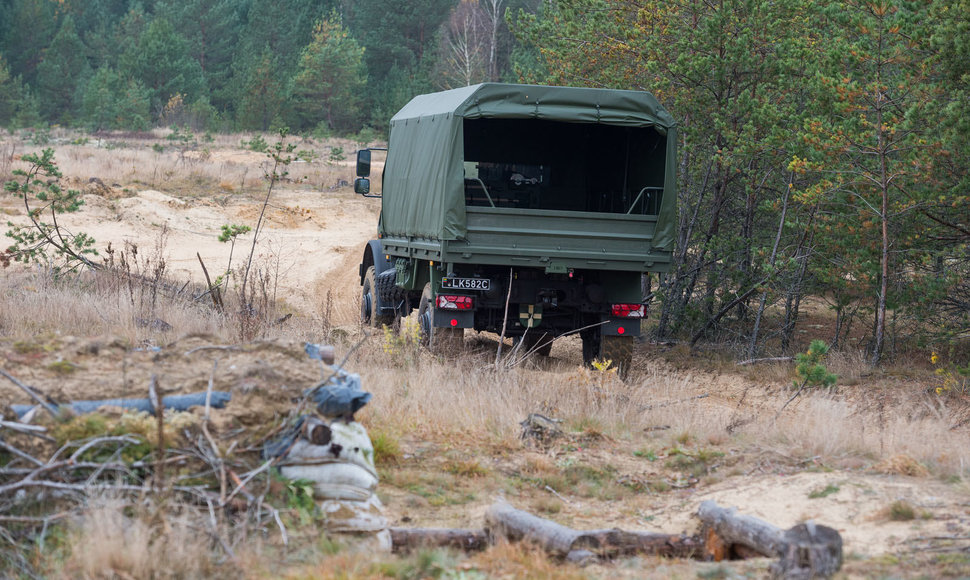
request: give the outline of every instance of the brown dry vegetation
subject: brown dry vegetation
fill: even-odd
[[[215,237],[219,223],[244,223],[262,186],[261,156],[238,150],[244,136],[216,137],[207,156],[177,158],[160,134],[112,137],[127,146],[58,145],[58,160],[67,178],[82,185],[97,176],[108,190],[91,192],[76,224],[96,227],[83,213],[124,196],[142,203],[144,189],[164,190],[173,225],[137,223],[124,238],[143,249],[128,270],[148,276],[161,260],[168,266],[159,280],[135,284],[127,272],[101,272],[57,281],[41,270],[9,268],[0,275],[0,367],[57,400],[144,396],[153,373],[164,393],[202,391],[210,379],[235,397],[224,411],[214,411],[213,432],[220,446],[241,473],[260,465],[252,446],[289,412],[293,398],[319,378],[320,369],[302,353],[302,341],[331,343],[342,357],[356,347],[346,364],[375,396],[359,416],[374,438],[382,480],[379,491],[393,525],[480,527],[485,508],[499,495],[519,507],[577,528],[619,527],[677,533],[696,529],[692,514],[703,499],[713,499],[786,528],[808,518],[835,527],[844,535],[848,577],[965,576],[970,573],[968,491],[968,400],[959,391],[938,393],[927,351],[899,344],[895,363],[871,370],[856,351],[832,353],[826,365],[841,377],[836,389],[804,393],[775,418],[792,391],[793,368],[784,362],[738,367],[733,357],[717,352],[691,352],[679,345],[639,344],[630,380],[581,367],[578,339],[557,339],[550,358],[495,368],[496,336],[472,334],[459,361],[436,358],[403,336],[359,327],[357,319],[357,255],[376,219],[376,203],[366,204],[342,188],[325,197],[318,193],[350,175],[346,167],[326,163],[328,147],[342,145],[349,159],[352,143],[306,143],[319,154],[315,162],[291,166],[290,173],[307,175],[284,185],[275,201],[279,250],[263,255],[264,271],[278,282],[241,351],[193,351],[199,346],[240,344],[240,317],[219,314],[207,299],[197,299],[202,283],[191,230]],[[0,576],[35,572],[46,577],[471,578],[728,577],[765,574],[767,562],[716,564],[637,558],[583,568],[557,563],[523,546],[500,545],[474,556],[432,551],[404,557],[364,555],[319,534],[319,519],[293,501],[280,481],[260,478],[268,502],[279,509],[289,537],[285,546],[278,525],[240,513],[213,513],[178,496],[146,496],[136,501],[103,488],[81,499],[31,490],[18,497],[0,497],[1,514],[66,513],[45,532],[0,521],[2,551],[16,544],[25,557],[0,562]],[[325,268],[287,267],[285,235],[295,230],[314,236],[315,252],[331,254]],[[565,436],[541,447],[522,440],[520,422],[531,412],[562,419]],[[826,336],[824,308],[805,325],[804,340]],[[0,384],[2,407],[29,399],[6,380]],[[33,147],[10,138],[0,146],[0,173],[5,151],[18,155]],[[320,218],[319,222],[285,221],[296,205]],[[0,209],[17,220],[17,204],[7,197]],[[120,212],[114,229],[125,229],[131,214]],[[112,428],[123,418],[109,413],[101,427]],[[171,260],[188,243],[191,260]],[[914,517],[900,520],[898,506],[906,504]],[[154,141],[167,147],[162,154],[150,149]],[[225,253],[204,258],[223,264]],[[337,229],[340,243],[325,237]],[[324,219],[346,210],[344,219]]]

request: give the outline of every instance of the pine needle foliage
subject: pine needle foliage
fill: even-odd
[[[12,173],[17,179],[6,182],[4,190],[22,199],[30,224],[18,225],[9,221],[6,235],[15,242],[5,250],[4,256],[9,260],[30,263],[34,262],[42,264],[56,273],[74,271],[83,266],[96,267],[87,256],[98,255],[94,247],[95,240],[84,232],[72,233],[58,222],[58,214],[77,212],[83,204],[80,191],[61,188],[59,184],[62,175],[54,159],[54,149],[46,148],[39,154],[24,154],[21,159],[29,165],[28,169],[14,169]],[[43,221],[46,215],[51,221]]]

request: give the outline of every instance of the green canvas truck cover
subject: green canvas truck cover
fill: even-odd
[[[381,234],[438,240],[463,239],[466,233],[463,163],[463,119],[503,118],[508,119],[536,119],[573,123],[592,123],[636,127],[653,127],[666,137],[666,162],[664,190],[653,247],[663,250],[672,250],[674,241],[676,190],[676,129],[674,119],[650,93],[620,90],[485,83],[437,93],[416,96],[391,119],[389,155],[384,171]]]

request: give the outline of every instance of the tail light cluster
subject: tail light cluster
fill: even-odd
[[[474,305],[473,297],[469,296],[442,294],[438,294],[436,298],[436,305],[438,309],[455,310],[472,310]]]
[[[620,303],[611,305],[611,316],[617,318],[643,318],[645,315],[645,307],[643,304],[635,303]]]

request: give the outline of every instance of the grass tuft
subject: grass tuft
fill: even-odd
[[[828,496],[836,493],[840,491],[840,487],[833,484],[829,484],[823,488],[813,490],[807,495],[811,499],[815,499],[824,498]]]
[[[910,521],[916,519],[916,513],[914,507],[908,502],[904,500],[897,500],[888,506],[888,518],[892,521]]]

